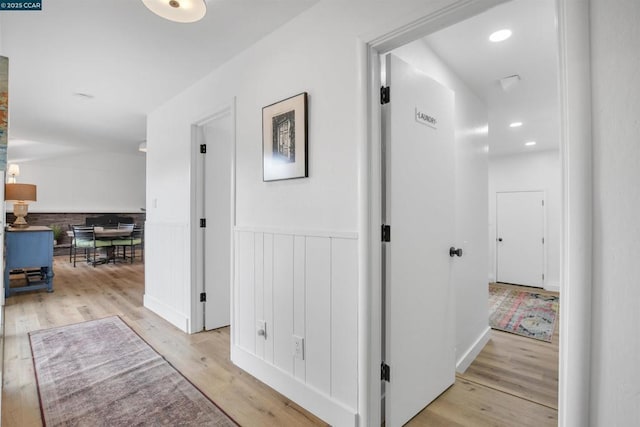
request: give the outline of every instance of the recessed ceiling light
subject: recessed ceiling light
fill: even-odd
[[[513,122],[508,126],[512,128],[520,127],[524,124],[521,122]]]
[[[526,141],[525,146],[532,146],[536,145],[536,142],[534,141],[530,141],[528,142],[527,143]]]
[[[490,35],[489,40],[493,42],[499,42],[503,41],[507,39],[512,36],[512,31],[508,29],[503,29],[495,32]]]

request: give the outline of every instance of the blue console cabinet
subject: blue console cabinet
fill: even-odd
[[[37,226],[32,226],[24,228],[15,228],[7,227],[5,235],[5,267],[4,274],[5,298],[17,292],[45,289],[49,292],[53,292],[53,232],[49,227]],[[12,270],[22,270],[27,280],[27,285],[19,287],[10,288],[10,274]]]

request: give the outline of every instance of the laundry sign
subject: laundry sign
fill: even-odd
[[[415,107],[415,117],[416,121],[422,124],[426,125],[435,129],[437,129],[437,119],[431,115],[425,112],[425,110],[418,107]]]

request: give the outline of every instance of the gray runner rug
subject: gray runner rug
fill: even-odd
[[[106,318],[29,333],[44,426],[146,426],[157,425],[180,426],[234,426],[238,425],[153,349],[118,317]]]

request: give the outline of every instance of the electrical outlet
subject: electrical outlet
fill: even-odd
[[[294,358],[302,360],[304,360],[304,338],[297,336],[293,335],[293,348]]]
[[[266,321],[262,320],[257,320],[256,325],[257,335],[265,339],[267,338],[267,332]]]

